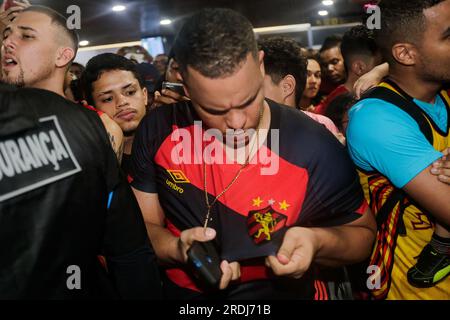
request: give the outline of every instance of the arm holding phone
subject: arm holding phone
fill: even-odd
[[[133,188],[133,190],[140,206],[149,237],[153,246],[157,257],[160,263],[166,265],[171,265],[186,264],[188,260],[187,252],[191,247],[195,241],[206,242],[215,238],[216,234],[215,230],[210,228],[196,227],[182,231],[179,237],[172,235],[164,225],[164,213],[159,203],[158,193],[146,193]],[[220,268],[222,272],[222,276],[219,285],[219,289],[225,289],[232,280],[237,280],[240,276],[240,266],[238,262],[228,262],[224,260],[220,264]]]
[[[152,108],[158,107],[165,104],[171,104],[176,103],[182,101],[187,101],[190,99],[185,96],[183,85],[182,83],[169,82],[165,81],[163,84],[161,92],[155,90],[154,97],[154,101],[152,105]]]

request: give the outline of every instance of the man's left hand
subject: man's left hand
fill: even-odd
[[[450,184],[450,148],[448,148],[443,151],[444,156],[440,159],[434,162],[432,166],[431,172],[432,174],[437,176],[438,180],[444,183],[449,184]]]
[[[230,282],[238,280],[241,276],[240,265],[238,262],[230,262],[223,260],[220,265],[223,274],[220,283],[219,288],[222,290],[226,289],[230,283]]]

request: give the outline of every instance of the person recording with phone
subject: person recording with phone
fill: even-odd
[[[156,90],[154,93],[154,100],[150,108],[155,108],[167,104],[171,104],[176,103],[182,101],[189,101],[189,98],[185,94],[183,86],[183,81],[179,73],[179,69],[178,64],[175,60],[171,54],[167,67],[166,71],[163,77],[164,81],[162,82],[160,90]]]

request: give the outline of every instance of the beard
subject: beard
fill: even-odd
[[[445,63],[438,65],[434,64],[428,60],[422,60],[420,67],[422,71],[422,78],[427,81],[439,83],[445,87],[446,85],[447,89],[450,82],[450,61],[447,66]]]
[[[9,78],[8,76],[9,75],[4,72],[3,71],[2,81],[8,84],[10,84],[19,87],[24,87],[25,85],[24,72],[22,68],[20,68],[19,75],[14,79]]]
[[[423,74],[423,78],[427,81],[439,83],[445,88],[448,88],[450,83],[450,73],[446,73],[441,71],[441,70],[434,72],[432,71],[434,70],[426,70]]]
[[[53,71],[53,66],[51,62],[47,61],[40,69],[36,70],[35,74],[33,78],[25,79],[25,73],[23,68],[20,64],[18,65],[19,69],[19,73],[16,78],[11,78],[8,73],[3,72],[3,78],[2,80],[6,83],[14,85],[18,87],[28,87],[33,88],[38,82],[42,82],[44,80],[51,79]],[[27,74],[29,77],[32,73],[32,71],[28,71]]]
[[[125,137],[131,137],[135,134],[136,130],[137,129],[135,129],[131,130],[123,131],[124,138]]]
[[[119,123],[118,123],[122,130],[124,137],[132,137],[136,132],[139,122],[136,124],[131,124],[131,123],[123,125]]]

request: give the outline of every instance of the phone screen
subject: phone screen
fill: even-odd
[[[185,94],[184,91],[183,84],[179,83],[176,83],[164,81],[162,85],[163,90],[164,89],[167,89],[175,92],[183,96]]]

